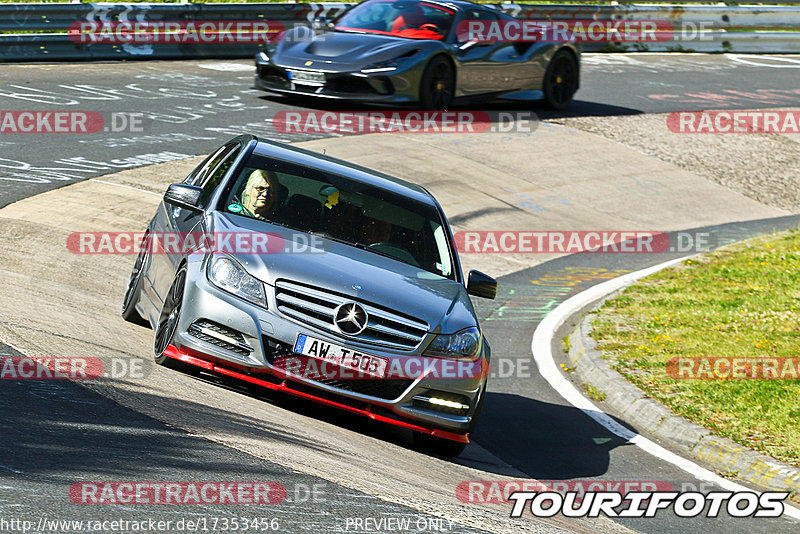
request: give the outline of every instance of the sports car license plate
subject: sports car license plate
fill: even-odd
[[[319,72],[299,71],[287,71],[290,80],[295,83],[311,85],[324,85],[325,81],[325,75]]]
[[[377,378],[384,378],[388,364],[388,359],[364,353],[324,341],[299,333],[294,348],[294,352],[305,356],[332,363],[351,370],[346,376],[356,377],[360,373],[368,374]]]

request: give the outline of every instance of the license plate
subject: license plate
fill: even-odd
[[[325,75],[319,72],[299,71],[287,71],[288,76],[291,81],[298,84],[315,85],[325,85]]]
[[[322,361],[329,362],[351,370],[347,376],[357,377],[361,373],[384,379],[388,365],[388,359],[364,353],[308,336],[304,334],[298,334],[293,352]]]

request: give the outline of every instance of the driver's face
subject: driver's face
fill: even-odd
[[[252,187],[250,193],[250,207],[255,211],[262,209],[269,206],[272,193],[269,183],[266,180],[262,179],[255,182]]]

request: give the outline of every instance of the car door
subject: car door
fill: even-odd
[[[203,232],[203,214],[168,204],[162,201],[158,209],[153,228],[163,245],[173,243],[160,253],[152,254],[152,266],[148,273],[150,284],[154,292],[154,302],[162,303],[178,268],[185,255],[180,246],[176,247],[175,243],[189,232]],[[242,142],[235,141],[225,145],[213,153],[185,179],[184,183],[204,188],[200,206],[205,208],[213,193],[228,171],[242,149]]]
[[[495,92],[507,91],[520,87],[518,77],[513,70],[519,67],[512,61],[517,57],[513,43],[504,42],[488,43],[460,41],[457,34],[456,39],[457,52],[456,56],[459,61],[457,87],[464,96]],[[499,17],[495,12],[478,8],[464,10],[459,27],[468,21],[481,21],[485,23],[499,22]]]

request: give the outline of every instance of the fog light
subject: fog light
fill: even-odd
[[[413,401],[453,410],[462,411],[469,410],[470,405],[457,401],[434,397],[418,395],[413,397]]]
[[[435,398],[431,398],[427,401],[432,404],[450,408],[457,409],[467,409],[470,407],[467,405],[465,405],[459,402],[451,401],[443,399]]]

